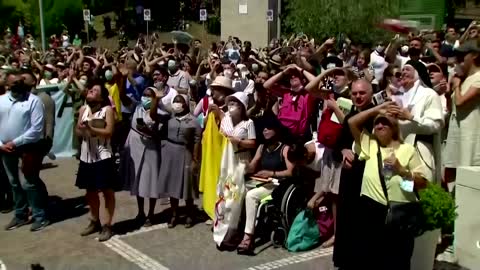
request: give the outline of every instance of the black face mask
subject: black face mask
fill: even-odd
[[[14,94],[21,94],[25,93],[29,90],[29,86],[28,86],[22,81],[17,81],[11,88],[10,86],[10,91]]]
[[[416,48],[411,47],[411,49],[410,47],[408,53],[410,57],[416,57],[420,56],[421,52],[421,50]]]
[[[255,82],[254,87],[256,91],[260,91],[264,90],[263,83],[256,83]]]

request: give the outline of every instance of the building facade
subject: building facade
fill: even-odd
[[[221,40],[227,40],[229,36],[240,38],[243,41],[251,41],[254,47],[261,47],[266,46],[273,37],[277,37],[280,33],[279,24],[279,13],[278,11],[280,8],[278,0],[221,0]],[[273,21],[267,21],[267,12],[269,9],[273,10]]]

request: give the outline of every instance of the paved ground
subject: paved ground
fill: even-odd
[[[179,225],[174,229],[167,229],[164,223],[166,219],[166,213],[158,215],[158,225],[148,229],[135,229],[129,221],[136,216],[136,201],[126,193],[118,193],[117,199],[116,228],[120,235],[105,243],[99,243],[94,237],[80,238],[79,233],[88,222],[88,209],[83,206],[83,193],[74,187],[75,173],[78,165],[75,160],[67,159],[54,161],[52,165],[57,166],[42,171],[42,177],[46,182],[51,198],[51,211],[56,218],[53,224],[43,231],[31,234],[28,226],[9,232],[0,229],[0,270],[9,269],[29,269],[30,264],[39,263],[48,270],[87,269],[134,269],[151,269],[155,270],[182,269],[242,269],[261,270],[265,269],[334,270],[331,261],[331,250],[314,250],[310,252],[293,254],[281,249],[276,249],[267,245],[257,248],[258,255],[253,257],[238,256],[236,253],[220,252],[215,248],[209,227],[203,224],[197,224],[193,229],[186,229]],[[11,214],[1,214],[0,225],[6,224],[12,218]],[[157,206],[157,212],[161,213],[167,206]]]

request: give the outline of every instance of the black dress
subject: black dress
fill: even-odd
[[[363,175],[365,167],[365,161],[359,161],[357,154],[350,169],[343,169],[340,179],[337,210],[336,229],[333,260],[336,267],[347,268],[354,266],[356,262],[353,260],[358,252],[358,248],[361,248],[361,243],[352,243],[352,239],[363,232],[358,231],[356,226],[361,218],[361,209],[358,209]],[[354,141],[347,120],[357,114],[358,110],[352,110],[345,118],[340,139],[338,140],[337,145],[334,150],[334,159],[341,163],[343,157],[341,151],[344,149],[352,149],[352,145]],[[369,130],[373,130],[373,120],[366,123],[365,128]],[[369,108],[373,107],[372,104]]]

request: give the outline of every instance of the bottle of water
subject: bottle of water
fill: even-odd
[[[393,176],[394,174],[394,170],[392,165],[389,165],[384,163],[383,166],[382,172],[386,181],[390,180]],[[390,157],[394,156],[394,152],[393,148],[386,148],[385,151],[385,155],[386,157]]]
[[[390,180],[393,176],[393,166],[385,164],[384,165],[382,171],[383,174],[386,181]]]

